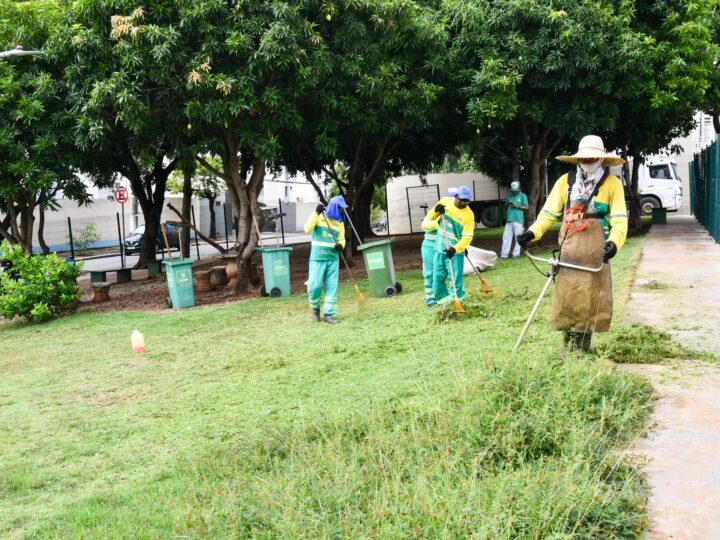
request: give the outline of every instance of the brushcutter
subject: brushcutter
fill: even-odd
[[[528,330],[530,325],[536,314],[544,297],[549,289],[550,285],[555,279],[559,270],[561,267],[594,273],[600,272],[605,264],[604,261],[599,267],[595,268],[586,267],[560,261],[555,251],[552,258],[542,258],[531,255],[526,249],[525,253],[531,261],[535,265],[534,261],[550,265],[550,269],[546,274],[547,280],[522,330],[513,348],[513,353],[517,351]]]

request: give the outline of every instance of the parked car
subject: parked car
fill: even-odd
[[[124,240],[124,251],[127,256],[135,253],[139,253],[142,247],[142,237],[145,231],[145,226],[141,225],[132,231]],[[166,224],[165,227],[167,233],[168,241],[171,249],[180,249],[180,240],[179,229],[174,225]],[[158,228],[157,241],[157,250],[161,250],[165,248],[162,230]]]

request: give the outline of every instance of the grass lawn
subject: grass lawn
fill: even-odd
[[[484,274],[499,294],[468,303],[474,317],[440,323],[435,310],[423,307],[420,271],[403,273],[404,294],[392,299],[368,299],[368,309],[358,310],[351,285],[345,282],[340,293],[340,325],[311,324],[304,294],[282,299],[261,299],[219,307],[153,314],[140,313],[82,314],[37,326],[0,325],[0,537],[63,538],[255,537],[266,538],[441,538],[587,538],[640,536],[646,525],[643,482],[620,454],[641,431],[652,399],[649,384],[630,375],[617,373],[603,359],[556,359],[561,336],[545,329],[551,300],[547,299],[517,356],[509,352],[545,280],[524,259],[503,261]],[[616,305],[621,310],[643,239],[631,239],[613,263]],[[146,334],[148,354],[132,355],[129,336],[135,328]],[[477,278],[466,276],[467,291],[478,291]]]

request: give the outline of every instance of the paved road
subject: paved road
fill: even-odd
[[[660,396],[650,421],[655,427],[647,438],[640,441],[635,450],[649,457],[650,461],[645,469],[650,487],[649,507],[651,524],[647,539],[718,539],[720,534],[720,416],[717,412],[720,401],[720,370],[717,365],[681,360],[670,365],[632,366],[629,370],[648,376]],[[720,247],[691,216],[670,217],[666,226],[653,226],[644,246],[635,286],[625,312],[625,324],[641,322],[665,329],[691,348],[708,351],[720,355]],[[648,289],[641,286],[653,280],[670,287],[662,289]]]

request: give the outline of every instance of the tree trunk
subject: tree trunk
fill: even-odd
[[[544,160],[540,145],[537,145],[530,164],[531,168],[531,182],[529,187],[528,206],[528,223],[534,222],[542,206],[542,199],[541,195],[542,185],[542,171]]]
[[[638,189],[639,179],[639,170],[641,165],[644,161],[644,158],[636,154],[634,157],[631,176],[630,191],[629,225],[633,229],[638,232],[642,230],[641,211]]]
[[[520,181],[520,167],[521,163],[520,159],[520,155],[516,147],[512,148],[511,153],[512,162],[511,169],[511,181]]]
[[[35,222],[34,213],[35,204],[34,201],[29,202],[29,197],[24,197],[26,200],[24,204],[20,207],[19,243],[26,253],[32,254],[33,242],[34,220]]]
[[[352,206],[350,209],[350,216],[352,220],[352,224],[346,222],[346,238],[349,238],[349,243],[352,255],[357,254],[359,245],[358,241],[352,229],[353,224],[364,244],[366,238],[372,235],[370,223],[370,216],[372,200],[375,188],[374,184],[370,183],[362,192],[358,192],[352,200]]]
[[[41,248],[43,255],[48,255],[50,251],[44,239],[45,212],[44,208],[40,205],[39,212],[39,219],[37,236],[39,245]]]
[[[138,221],[139,208],[138,199],[136,196],[133,196],[132,205],[132,224],[133,230],[137,228],[139,224]]]
[[[543,159],[540,165],[540,195],[537,206],[536,211],[536,215],[540,213],[544,204],[546,200],[546,194],[545,187],[548,183],[548,178],[547,159]]]
[[[193,192],[192,185],[192,181],[193,171],[191,167],[186,167],[183,171],[183,196],[181,212],[183,218],[190,221],[191,217],[192,197]],[[190,250],[190,229],[186,227],[182,227],[180,232],[181,238],[182,253],[189,256]]]
[[[152,170],[141,176],[139,168],[134,167],[128,177],[134,194],[138,201],[144,217],[145,225],[139,259],[133,269],[139,269],[146,268],[148,262],[156,260],[156,256],[161,218],[164,201],[167,179],[176,166],[178,161],[174,160],[166,167],[162,167],[165,156],[163,151],[157,156]]]
[[[209,234],[210,238],[216,238],[218,235],[216,229],[216,218],[215,205],[216,195],[208,195],[209,209],[210,219]]]

